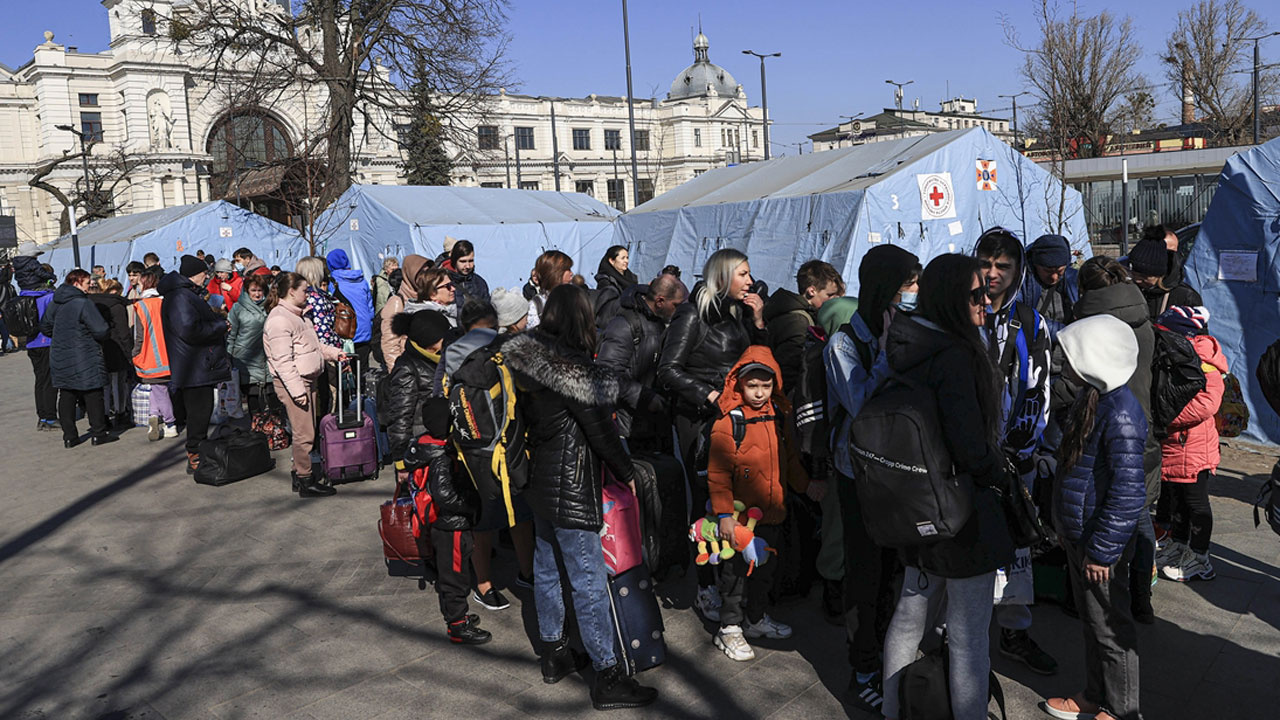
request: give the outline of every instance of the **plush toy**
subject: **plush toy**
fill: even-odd
[[[731,537],[725,538],[719,534],[719,517],[711,510],[711,502],[707,503],[708,515],[694,522],[689,533],[690,540],[698,544],[698,554],[694,562],[699,565],[714,564],[731,559],[736,553],[741,553],[748,564],[748,576],[752,573],[755,567],[768,561],[771,553],[776,554],[776,550],[768,546],[764,540],[755,536],[754,529],[764,513],[757,507],[748,509],[739,501],[735,501],[732,517],[738,522]],[[745,525],[741,524],[741,514],[746,511],[747,521]]]

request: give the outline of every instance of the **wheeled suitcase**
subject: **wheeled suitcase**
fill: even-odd
[[[645,561],[653,578],[660,582],[684,572],[689,560],[688,533],[690,521],[684,467],[673,455],[655,452],[637,452],[632,455],[636,493],[640,509],[641,535]]]
[[[338,362],[338,398],[343,397],[341,385],[346,377],[354,377],[356,388],[354,412],[347,410],[345,402],[337,402],[338,413],[327,414],[322,418],[317,443],[320,449],[321,473],[332,483],[376,478],[378,474],[377,430],[374,419],[364,411],[363,385],[357,359]],[[356,373],[345,373],[343,365],[345,361],[357,364]]]
[[[661,665],[665,660],[664,624],[654,592],[653,581],[645,564],[641,563],[631,569],[609,578],[610,600],[620,658],[629,675]]]

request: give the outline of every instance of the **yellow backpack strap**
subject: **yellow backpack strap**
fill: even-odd
[[[499,382],[493,387],[506,394],[503,423],[498,433],[491,466],[494,474],[499,480],[502,491],[504,505],[508,519],[508,527],[513,527],[516,523],[513,499],[507,461],[505,442],[508,427],[515,412],[516,394],[512,375],[504,360],[501,352],[494,354],[493,360],[499,375]]]

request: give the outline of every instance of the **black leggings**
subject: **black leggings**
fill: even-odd
[[[1194,552],[1202,554],[1208,552],[1212,532],[1213,518],[1208,489],[1208,483],[1214,474],[1208,469],[1200,471],[1195,483],[1182,483],[1164,482],[1163,489],[1170,497],[1170,530],[1174,541],[1187,543]]]

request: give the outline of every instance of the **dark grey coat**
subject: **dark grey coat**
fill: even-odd
[[[41,321],[41,332],[52,338],[50,353],[51,384],[60,389],[83,391],[102,389],[107,383],[107,374],[101,341],[106,340],[110,329],[107,322],[94,304],[84,292],[69,284],[64,284],[55,291],[53,299]]]

